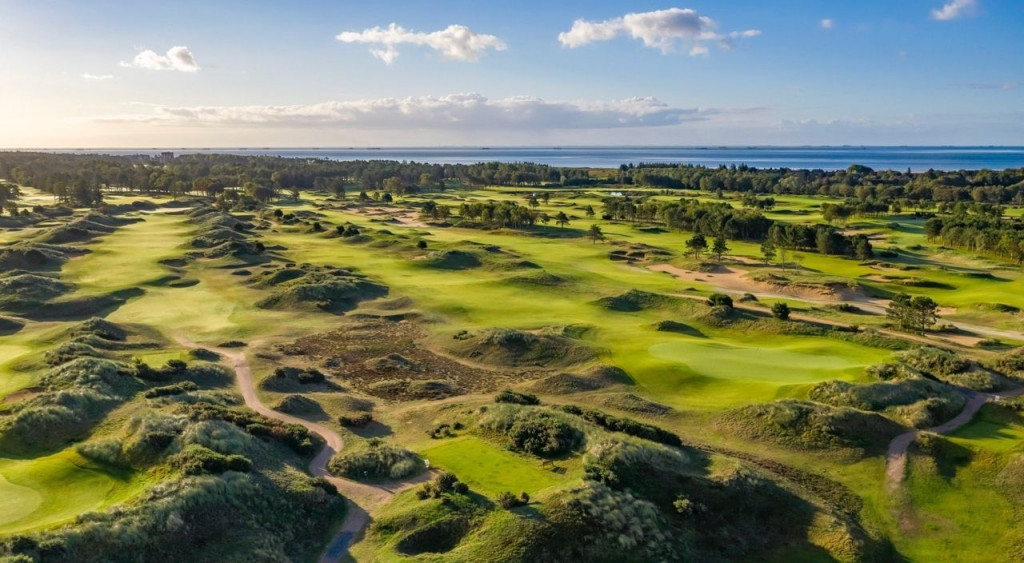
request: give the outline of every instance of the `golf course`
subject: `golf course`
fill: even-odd
[[[530,164],[450,165],[197,154],[163,159],[0,152],[0,182],[10,187],[22,211],[0,215],[0,561],[568,561],[922,561],[998,561],[1024,558],[1024,276],[1023,173],[902,173],[855,166],[837,171],[678,166],[565,169]]]

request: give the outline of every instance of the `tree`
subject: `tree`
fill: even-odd
[[[781,320],[788,320],[791,312],[789,307],[786,303],[782,302],[778,302],[773,304],[771,310],[774,317]]]
[[[872,247],[868,238],[864,235],[855,236],[853,247],[854,255],[858,260],[869,260],[874,256]]]
[[[560,211],[556,216],[555,221],[562,229],[571,222],[565,212]]]
[[[701,255],[708,247],[705,235],[697,233],[685,242],[686,246],[696,259],[699,259]]]
[[[761,250],[762,256],[766,264],[770,264],[775,257],[775,247],[771,239],[765,239],[761,245]]]
[[[587,205],[585,209],[585,213],[588,218],[594,217],[595,216],[595,212],[592,206],[591,205]]]
[[[599,241],[603,241],[605,237],[601,229],[597,224],[592,224],[588,232],[588,237],[592,239],[593,243],[595,243]]]
[[[727,244],[727,240],[725,234],[720,232],[715,238],[713,242],[712,251],[715,255],[717,260],[721,261],[723,255],[730,250]]]
[[[925,332],[928,328],[936,323],[938,319],[937,313],[938,305],[935,301],[926,296],[911,296],[904,293],[894,296],[886,312],[887,317],[895,322],[900,329],[916,332]]]

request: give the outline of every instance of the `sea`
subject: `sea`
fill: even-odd
[[[484,162],[528,162],[561,167],[616,168],[623,164],[656,163],[678,163],[712,167],[742,165],[759,168],[778,168],[834,170],[845,169],[854,164],[863,165],[878,170],[910,170],[916,172],[931,170],[962,170],[1024,168],[1024,147],[990,146],[841,146],[815,147],[668,147],[664,146],[552,147],[492,147],[380,148],[374,147],[352,148],[186,148],[120,149],[46,149],[45,152],[123,155],[147,154],[152,156],[169,150],[177,155],[203,153],[210,154],[269,155],[293,158],[314,158],[340,160],[389,160],[449,164],[468,164]]]

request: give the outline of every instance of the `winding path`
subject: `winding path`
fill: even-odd
[[[942,424],[925,430],[913,430],[896,436],[889,444],[886,461],[886,474],[887,488],[891,491],[897,490],[904,478],[906,472],[907,456],[908,449],[920,432],[925,431],[940,434],[948,434],[958,429],[971,421],[977,412],[987,403],[1024,394],[1024,387],[998,394],[982,393],[963,390],[968,399],[964,408],[957,416]]]
[[[217,353],[229,361],[236,375],[237,384],[242,394],[246,406],[262,415],[279,421],[301,425],[322,438],[326,444],[309,464],[310,475],[324,478],[334,485],[346,499],[348,511],[340,529],[319,558],[319,563],[334,563],[342,560],[347,553],[348,547],[361,537],[370,521],[367,508],[372,509],[385,503],[396,494],[430,478],[432,473],[426,472],[407,480],[371,485],[337,477],[329,473],[327,466],[332,456],[345,446],[339,433],[323,425],[277,411],[263,404],[257,394],[249,364],[244,352],[222,348],[204,347]],[[201,346],[181,336],[174,338],[181,345],[191,349],[201,348]]]

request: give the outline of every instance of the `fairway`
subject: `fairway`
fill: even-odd
[[[543,468],[540,460],[526,458],[493,445],[479,438],[472,436],[464,436],[448,440],[439,445],[424,449],[419,453],[434,466],[442,468],[455,474],[472,489],[491,496],[507,491],[517,493],[524,491],[533,495],[546,489],[568,483],[571,478],[568,472],[560,474]]]
[[[107,507],[127,499],[142,490],[146,480],[130,471],[101,468],[69,449],[49,456],[29,460],[0,458],[0,506],[9,510],[0,510],[0,533],[11,533],[55,525],[72,519],[82,513]]]
[[[868,348],[842,343],[831,343],[825,344],[801,341],[779,343],[777,337],[771,341],[754,344],[731,343],[722,339],[715,340],[684,338],[674,341],[655,344],[649,348],[650,354],[656,358],[677,362],[695,373],[709,377],[727,380],[754,380],[782,385],[819,382],[828,379],[849,379],[859,376],[864,367],[884,358],[885,354]]]

